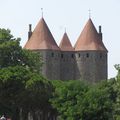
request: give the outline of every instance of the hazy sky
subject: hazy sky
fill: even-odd
[[[93,22],[97,29],[98,31],[98,26],[102,24],[103,39],[104,43],[107,48],[109,52],[108,57],[108,74],[109,78],[113,77],[116,75],[116,71],[114,67],[115,64],[119,64],[120,62],[120,10],[120,0],[0,0],[0,27],[3,28],[9,28],[14,36],[17,37],[21,37],[21,45],[24,46],[24,45],[27,40],[28,24],[31,23],[34,30],[34,28],[40,19],[41,17],[41,8],[43,8],[44,14],[44,18],[52,33],[57,43],[59,44],[66,27],[68,35],[73,45],[73,47],[75,43],[89,17],[89,13],[88,10],[91,9],[91,18]]]

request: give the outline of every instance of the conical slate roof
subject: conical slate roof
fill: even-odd
[[[41,18],[41,19],[35,28],[32,34],[32,35],[25,45],[24,47],[25,49],[36,50],[44,49],[55,50],[60,50],[53,37],[44,19],[45,18]]]
[[[65,32],[61,41],[59,47],[62,51],[74,51],[74,48],[72,46],[70,41],[66,32]]]
[[[107,50],[104,45],[101,38],[99,33],[97,31],[91,19],[89,19],[83,30],[80,35],[75,45],[75,50],[77,51],[81,51],[94,50],[107,51]]]

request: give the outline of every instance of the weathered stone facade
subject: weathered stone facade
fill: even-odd
[[[75,78],[75,56],[74,52],[69,52],[71,51],[67,52],[63,51],[61,52],[60,65],[60,79],[63,80],[74,80]]]
[[[39,51],[43,59],[42,74],[46,77],[51,80],[56,80],[60,79],[60,51],[46,50],[43,50]]]
[[[107,79],[107,53],[106,53],[99,51],[84,51],[80,52],[76,52],[75,54],[76,56],[76,70],[75,74],[76,78],[75,79],[87,80],[88,81],[92,82],[96,82],[100,80],[104,80]]]
[[[92,19],[89,19],[75,45],[74,48],[73,48],[67,35],[65,31],[65,33],[59,47],[57,45],[48,27],[43,18],[42,18],[38,24],[33,32],[31,32],[31,25],[29,33],[30,31],[29,39],[24,48],[27,49],[33,50],[37,50],[41,55],[43,59],[43,63],[42,72],[45,77],[51,80],[83,80],[94,83],[99,81],[102,80],[107,79],[107,50],[104,45],[102,40],[101,25],[99,28],[99,33],[98,33],[91,20]]]
[[[43,63],[42,71],[43,75],[47,77],[48,79],[55,80],[80,80],[78,79],[85,80],[91,82],[98,82],[99,80],[103,80],[107,79],[107,53],[99,51],[86,51],[74,52],[52,51],[48,50],[50,51],[44,50],[46,51],[39,51],[41,54],[42,55],[44,64]]]

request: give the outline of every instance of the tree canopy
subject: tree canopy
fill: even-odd
[[[34,53],[31,51],[23,49],[22,48],[20,45],[20,38],[14,38],[12,34],[11,36],[10,30],[0,29],[0,68],[1,68],[9,66],[14,66],[18,65],[27,67],[32,70],[39,72],[41,68],[42,63],[40,54],[34,52]]]
[[[84,82],[80,81],[66,81],[68,82],[54,81],[56,82],[52,84],[55,85],[55,91],[54,96],[51,100],[53,106],[58,110],[58,114],[61,120],[100,120],[109,120],[113,115],[114,107],[113,109],[114,104],[113,104],[116,98],[115,92],[112,86],[113,83],[105,81],[106,82],[101,83],[98,85],[86,85]]]
[[[42,112],[43,106],[47,108],[48,106],[48,100],[50,96],[52,89],[51,91],[51,86],[50,82],[40,75],[39,75],[36,73],[34,73],[22,66],[16,66],[14,67],[10,67],[4,68],[0,70],[0,106],[1,112],[6,114],[6,113],[11,116],[15,119],[17,120],[19,115],[17,117],[17,115],[20,111],[21,108],[24,111],[30,112],[31,111],[41,110]]]
[[[14,38],[9,29],[0,29],[0,114],[4,114],[11,117],[14,120],[28,120],[28,114],[32,114],[33,120],[38,120],[38,115],[40,120],[52,119],[56,120],[56,116],[61,120],[120,120],[120,64],[114,66],[118,72],[117,77],[93,85],[85,83],[84,81],[80,81],[75,80],[65,81],[58,80],[50,81],[43,77],[40,71],[41,69],[42,62],[40,54],[36,52],[32,52],[28,50],[23,49],[20,45],[20,38]]]
[[[51,105],[49,103],[49,98],[51,95],[52,89],[51,84],[48,80],[43,77],[40,71],[42,63],[41,57],[39,53],[23,49],[20,45],[20,38],[14,38],[11,34],[10,30],[0,29],[0,114],[4,114],[11,117],[14,120],[18,120],[22,117],[23,120],[27,120],[28,114],[28,113],[35,114],[35,112],[39,110],[41,112],[43,112],[43,108],[45,107],[46,111],[51,111],[48,109],[51,109]],[[38,120],[35,118],[34,118],[34,119]],[[20,115],[21,112],[21,116]]]

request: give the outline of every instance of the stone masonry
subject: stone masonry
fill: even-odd
[[[41,54],[43,59],[43,63],[42,72],[45,77],[51,80],[82,80],[87,81],[93,83],[98,82],[98,81],[107,79],[107,52],[108,52],[103,43],[102,39],[101,26],[99,27],[99,31],[98,33],[91,19],[89,19],[79,37],[74,47],[72,47],[72,46],[66,32],[64,34],[60,44],[58,48],[58,46],[55,41],[46,23],[42,17],[41,19],[37,25],[33,32],[32,33],[31,26],[32,25],[29,26],[28,39],[27,43],[25,44],[24,49],[35,50],[37,50]]]

